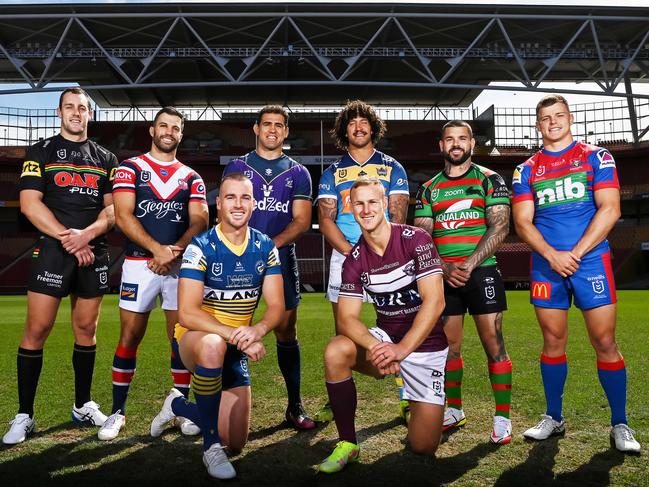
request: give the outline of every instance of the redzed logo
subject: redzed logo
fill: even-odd
[[[549,300],[551,297],[551,286],[549,282],[532,282],[532,298],[536,299],[545,300]]]

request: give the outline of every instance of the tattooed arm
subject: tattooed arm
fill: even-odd
[[[487,230],[479,242],[473,253],[464,261],[460,267],[470,273],[486,259],[494,255],[497,249],[504,240],[509,230],[510,208],[508,205],[496,205],[486,208],[486,218]]]
[[[486,220],[487,230],[482,237],[473,253],[461,264],[460,268],[470,273],[486,259],[494,255],[497,249],[504,240],[507,235],[509,230],[510,206],[503,204],[487,207],[486,212]]]
[[[406,222],[407,212],[409,199],[409,195],[403,194],[395,194],[390,196],[389,195],[388,208],[389,220],[393,223],[405,224]]]
[[[414,226],[424,229],[428,234],[432,236],[433,232],[434,224],[434,219],[430,217],[415,217],[414,222]]]
[[[352,245],[347,241],[335,222],[337,214],[337,200],[333,198],[320,198],[318,201],[318,215],[320,232],[324,235],[328,243],[339,252],[346,255],[351,251]]]

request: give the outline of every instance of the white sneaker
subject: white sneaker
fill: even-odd
[[[491,434],[490,439],[491,443],[498,444],[506,444],[511,442],[512,438],[512,424],[510,419],[497,415],[494,418],[494,423],[493,430]]]
[[[27,436],[32,433],[35,429],[36,424],[34,419],[30,418],[28,414],[20,413],[15,416],[15,417],[10,423],[9,431],[4,435],[2,440],[5,445],[12,445],[24,442]]]
[[[188,436],[195,436],[201,434],[201,430],[199,426],[187,418],[178,416],[174,420],[174,426],[178,427],[183,435]]]
[[[152,437],[159,437],[163,432],[167,424],[175,418],[171,404],[176,397],[184,397],[182,393],[173,387],[165,400],[160,411],[152,421],[150,431]]]
[[[121,411],[117,411],[117,412],[110,415],[106,420],[98,432],[98,439],[106,441],[115,439],[118,435],[121,429],[125,423],[125,416],[121,414]]]
[[[219,479],[233,479],[236,475],[236,471],[228,459],[223,447],[220,443],[216,443],[203,453],[203,463],[207,468],[208,474],[212,477]]]
[[[82,407],[78,408],[74,405],[71,414],[73,421],[87,425],[102,426],[108,417],[100,411],[98,404],[93,401],[87,401]]]
[[[615,447],[618,451],[630,453],[639,454],[641,449],[640,443],[635,439],[633,435],[635,432],[625,424],[618,424],[612,427],[610,435],[612,444],[613,442]]]
[[[464,411],[454,408],[447,408],[444,413],[443,427],[443,431],[446,431],[450,429],[462,427],[466,422],[466,417]]]
[[[563,419],[559,422],[555,421],[550,415],[543,415],[541,421],[535,426],[525,431],[523,435],[525,438],[537,440],[544,440],[555,435],[561,435],[565,433],[565,422]]]

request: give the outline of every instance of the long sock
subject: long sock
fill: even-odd
[[[118,345],[113,359],[112,376],[112,381],[113,385],[112,389],[113,395],[112,414],[121,411],[121,414],[125,415],[125,407],[130,385],[136,370],[136,365],[137,347],[129,348]]]
[[[171,402],[172,410],[176,416],[180,416],[188,419],[200,427],[200,415],[198,407],[195,403],[190,402],[187,398],[183,397],[177,397]]]
[[[75,405],[78,409],[91,399],[91,388],[95,362],[96,350],[96,345],[85,346],[74,343],[72,361],[75,374]]]
[[[568,371],[567,357],[566,354],[556,357],[550,357],[542,353],[540,360],[540,367],[547,405],[546,414],[550,416],[556,421],[560,421],[563,419],[562,412],[563,393]]]
[[[459,410],[463,409],[462,395],[461,390],[464,365],[462,355],[459,358],[446,361],[445,380],[445,392],[447,399],[447,404],[449,408],[454,408]]]
[[[297,340],[283,342],[277,341],[276,347],[277,351],[278,364],[286,385],[289,405],[299,404],[301,402],[300,389],[301,374],[300,349],[299,344]]]
[[[357,443],[355,427],[355,415],[357,403],[357,396],[355,384],[351,376],[339,382],[326,382],[326,386],[330,403],[334,414],[334,418],[339,435],[340,440],[348,441],[352,443]]]
[[[193,372],[192,385],[200,418],[199,422],[203,435],[203,448],[206,450],[215,443],[220,443],[220,437],[218,431],[218,420],[222,389],[222,368],[208,368],[198,365]]]
[[[184,365],[181,359],[179,351],[178,343],[175,337],[171,340],[171,350],[170,369],[174,387],[182,393],[187,399],[189,396],[191,377],[191,373]]]
[[[34,402],[35,396],[43,361],[43,349],[35,350],[30,350],[19,347],[17,354],[17,377],[18,385],[19,407],[18,413],[27,414],[32,418],[34,411]]]
[[[512,378],[512,363],[509,359],[504,361],[489,363],[488,365],[491,385],[495,402],[495,415],[502,416],[506,418],[510,417],[511,398]]]
[[[599,380],[604,390],[608,400],[611,411],[611,425],[623,424],[627,424],[626,409],[627,381],[627,376],[624,359],[613,362],[607,362],[597,361],[597,365]]]

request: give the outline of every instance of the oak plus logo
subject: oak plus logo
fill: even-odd
[[[543,188],[536,192],[538,206],[571,200],[578,200],[584,197],[586,193],[586,186],[583,182],[577,181],[573,182],[572,177],[567,177],[563,179],[555,181],[553,186]]]
[[[451,230],[457,229],[465,225],[467,220],[476,219],[480,219],[480,213],[475,210],[470,210],[472,205],[473,199],[463,199],[453,204],[446,209],[445,212],[440,214],[435,217],[435,221],[440,224],[444,229]]]

